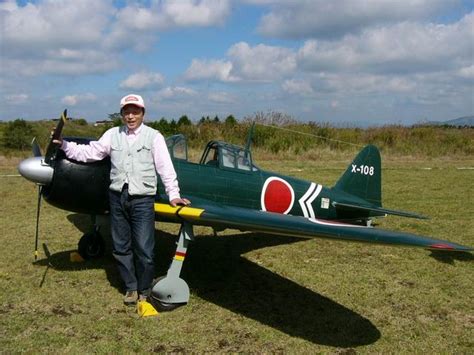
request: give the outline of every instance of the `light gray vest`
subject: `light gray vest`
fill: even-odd
[[[111,149],[110,153],[111,161],[111,169],[110,176],[111,182],[110,189],[114,191],[120,192],[125,182],[128,181],[128,190],[130,195],[155,195],[157,188],[157,176],[154,163],[152,150],[153,142],[158,132],[151,128],[142,124],[141,131],[136,141],[130,147],[127,140],[126,131],[126,127],[124,126],[113,128],[114,131],[111,136]]]

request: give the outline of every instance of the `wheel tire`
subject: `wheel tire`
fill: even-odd
[[[181,306],[185,305],[186,304],[172,303],[167,303],[157,300],[159,299],[154,298],[152,294],[148,297],[150,302],[153,306],[158,312],[168,312],[172,311]],[[161,276],[153,280],[151,287],[153,289],[154,286],[162,279],[166,277],[167,276]]]
[[[174,310],[179,307],[184,305],[185,304],[165,303],[164,303],[150,296],[149,298],[150,302],[153,306],[158,312],[169,312]]]
[[[103,256],[105,251],[105,244],[103,239],[99,231],[94,233],[87,233],[82,236],[78,244],[78,251],[81,256],[86,260],[99,258]]]

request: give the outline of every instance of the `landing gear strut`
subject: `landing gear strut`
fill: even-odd
[[[79,241],[78,246],[78,251],[82,258],[86,260],[91,259],[98,258],[104,255],[105,248],[105,244],[102,236],[99,231],[100,227],[96,222],[96,217],[94,214],[91,218],[93,225],[93,231],[88,233],[84,234]]]
[[[175,254],[166,276],[158,278],[152,288],[151,294],[149,298],[153,306],[159,311],[171,311],[188,303],[190,295],[190,291],[186,282],[179,277],[183,264],[188,246],[189,243],[194,240],[193,228],[192,225],[187,222],[183,222],[180,229],[178,242]]]

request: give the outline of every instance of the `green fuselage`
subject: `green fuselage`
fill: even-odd
[[[174,163],[177,174],[182,195],[192,200],[197,198],[223,205],[244,208],[254,210],[262,210],[312,218],[335,220],[352,220],[358,218],[367,218],[369,214],[360,211],[356,214],[337,210],[331,202],[337,200],[351,201],[353,203],[359,202],[357,198],[311,182],[258,169],[245,170],[208,165],[176,159]],[[158,188],[160,196],[165,195],[161,183]]]

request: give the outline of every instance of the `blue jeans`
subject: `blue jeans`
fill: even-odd
[[[119,273],[125,285],[126,291],[131,291],[136,290],[141,294],[148,294],[150,290],[152,281],[154,276],[154,246],[155,242],[154,237],[155,228],[154,211],[154,196],[130,196],[126,187],[121,193],[109,190],[111,223],[111,230],[113,245],[113,255],[117,262]]]

